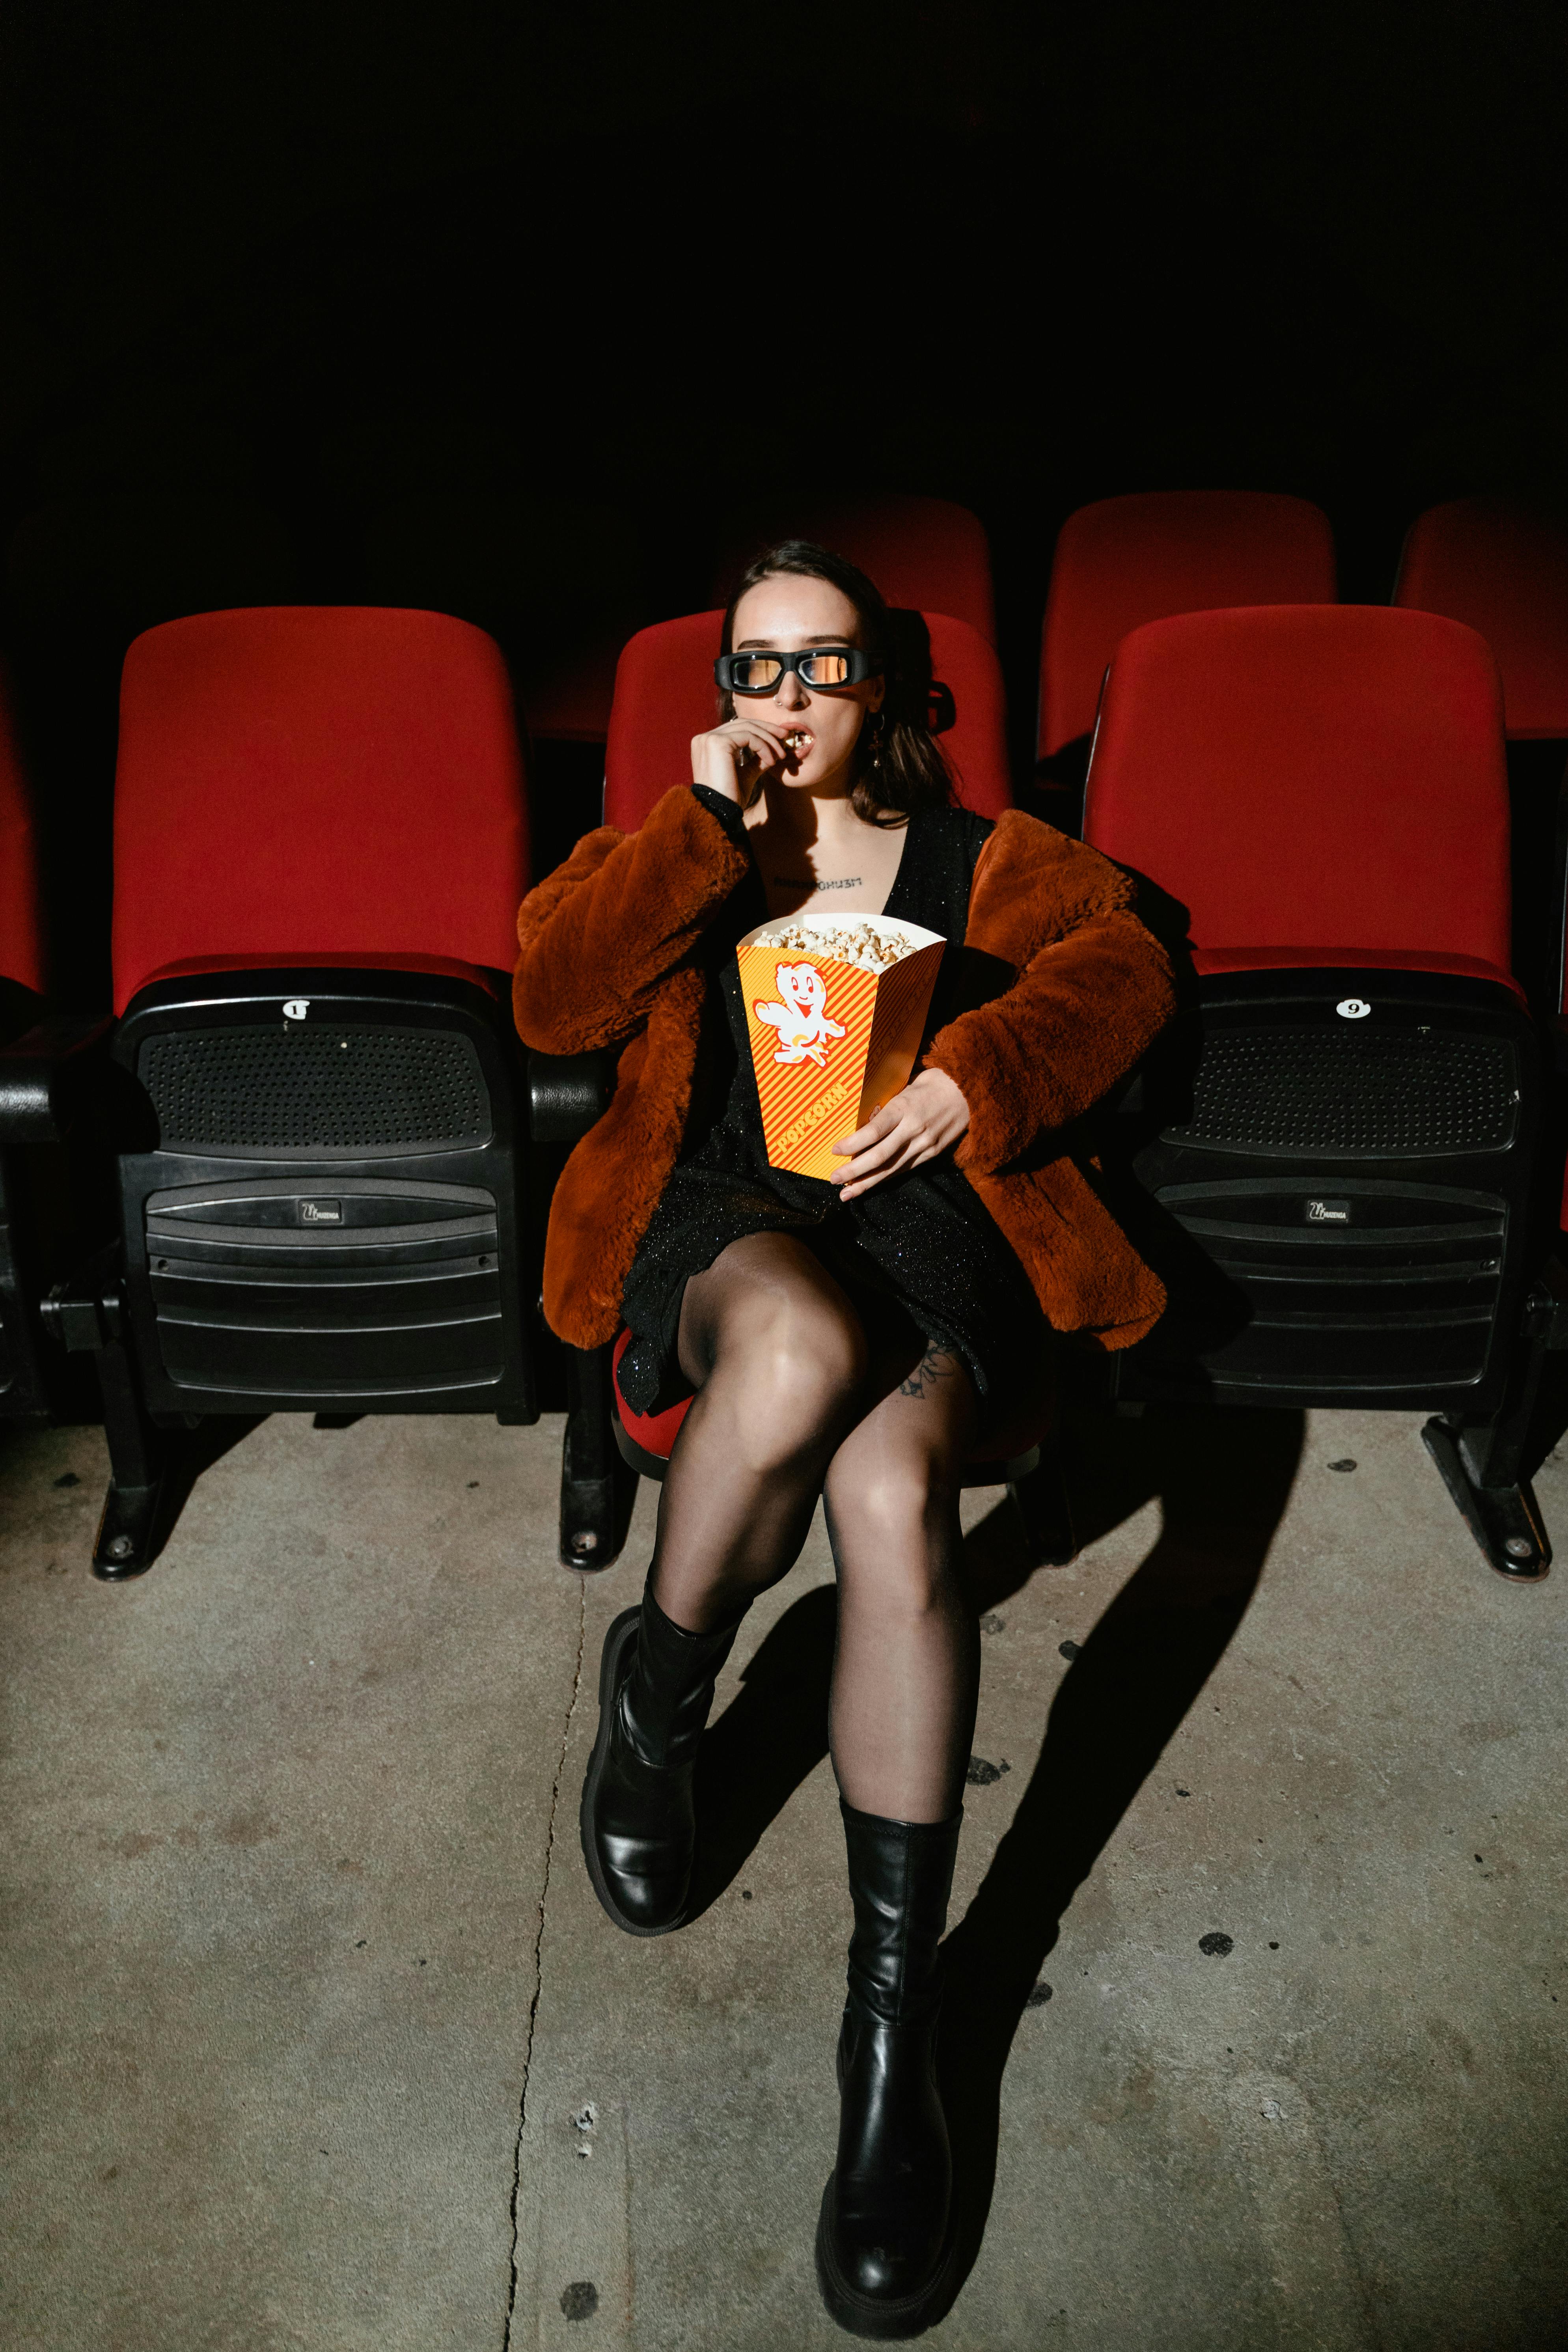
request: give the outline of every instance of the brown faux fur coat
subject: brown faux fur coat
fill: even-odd
[[[942,1028],[923,1058],[952,1076],[969,1103],[971,1126],[953,1155],[1024,1266],[1051,1326],[1116,1349],[1142,1339],[1163,1309],[1163,1286],[1135,1253],[1069,1149],[1066,1131],[1133,1067],[1173,1010],[1173,979],[1166,954],[1131,910],[1132,884],[1103,856],[1019,811],[1006,812],[984,844],[975,870],[964,944],[1003,965],[1000,994]],[[580,1349],[605,1343],[616,1333],[623,1285],[683,1142],[690,1108],[708,979],[691,954],[704,929],[749,870],[745,856],[687,786],[667,793],[635,835],[605,827],[583,837],[566,862],[523,901],[513,994],[516,1025],[526,1045],[555,1055],[618,1048],[617,1088],[608,1109],[572,1152],[554,1195],[546,1246],[543,1307],[552,1330]]]

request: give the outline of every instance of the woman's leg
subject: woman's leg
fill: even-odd
[[[691,1788],[697,1751],[719,1673],[750,1599],[788,1571],[803,1542],[826,1463],[858,1407],[867,1353],[863,1331],[845,1294],[798,1241],[767,1234],[732,1244],[706,1273],[688,1282],[679,1333],[683,1366],[700,1391],[681,1427],[662,1493],[654,1560],[642,1604],[614,1621],[606,1638],[600,1675],[601,1724],[585,1780],[581,1814],[583,1847],[594,1886],[609,1916],[630,1933],[664,1934],[685,1920],[696,1832]]]
[[[860,1321],[846,1294],[805,1245],[789,1235],[759,1234],[731,1244],[707,1271],[688,1282],[679,1327],[680,1365],[699,1391],[680,1431],[662,1490],[650,1588],[666,1616],[692,1633],[736,1622],[752,1598],[788,1571],[801,1549],[829,1460],[860,1405],[868,1348]]]
[[[930,1348],[877,1373],[870,1389],[879,1398],[837,1449],[825,1493],[839,1580],[839,1635],[831,1707],[831,1748],[841,1792],[855,1927],[848,1956],[848,1993],[838,2050],[841,2111],[837,2159],[824,2197],[816,2242],[819,2279],[829,2311],[855,2334],[891,2336],[918,2334],[939,2311],[954,2262],[950,2142],[936,2077],[935,2047],[940,1996],[939,1953],[954,1865],[978,1684],[978,1631],[963,1575],[959,1480],[980,1419],[974,1388],[960,1358]]]
[[[965,1584],[959,1512],[962,1471],[979,1425],[979,1408],[972,1380],[960,1357],[929,1347],[919,1358],[878,1365],[879,1398],[836,1451],[824,1494],[839,1580],[839,1626],[831,1707],[831,1751],[843,1798],[858,1811],[910,1822],[944,1822],[960,1806],[974,1719],[979,1672],[978,1628]]]

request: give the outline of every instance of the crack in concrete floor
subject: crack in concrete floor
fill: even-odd
[[[533,2047],[543,1982],[543,1948],[552,1874],[553,1868],[559,1801],[574,1717],[581,1691],[587,1620],[585,1580],[580,1589],[578,1626],[572,1689],[563,1723],[560,1748],[552,1781],[533,1957],[534,1987],[529,2012],[522,2063],[522,2079],[510,2191],[511,2235],[508,2301],[503,2323],[502,2352],[511,2352],[520,2281],[519,2252],[523,2151],[528,2122],[528,2098]]]

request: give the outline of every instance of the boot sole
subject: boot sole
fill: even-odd
[[[916,2293],[893,2302],[862,2295],[841,2276],[833,2254],[834,2178],[831,2174],[825,2187],[816,2240],[816,2262],[819,2290],[828,2314],[843,2330],[864,2339],[906,2340],[921,2336],[943,2315],[951,2294],[959,2249],[956,2215],[950,2213],[947,2237],[938,2264],[929,2283]]]
[[[620,1909],[602,1869],[592,1831],[592,1812],[612,1733],[612,1703],[617,1687],[619,1665],[630,1638],[636,1634],[641,1608],[633,1606],[613,1621],[604,1647],[599,1677],[599,1726],[584,1780],[580,1807],[580,1842],[589,1878],[601,1906],[612,1921],[626,1935],[647,1939],[674,1932],[687,1924],[688,1912],[684,1906],[679,1916],[661,1927],[650,1927],[633,1921]]]

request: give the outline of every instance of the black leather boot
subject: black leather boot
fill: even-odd
[[[662,1935],[684,1924],[695,1843],[692,1784],[697,1750],[711,1704],[715,1679],[734,1642],[737,1626],[696,1635],[670,1622],[647,1591],[641,1604],[617,1616],[606,1635],[600,1670],[600,1724],[584,1786],[580,1817],[583,1849],[594,1888],[609,1916],[630,1935]]]
[[[950,2144],[936,2077],[935,2047],[941,1993],[938,1961],[963,1816],[937,1824],[906,1823],[861,1813],[844,1804],[844,1816],[856,1925],[849,1950],[848,1995],[838,2049],[841,2119],[837,2163],[825,2191],[816,2239],[818,2279],[826,2308],[842,2327],[864,2338],[901,2339],[921,2334],[944,2308],[956,2256]]]

